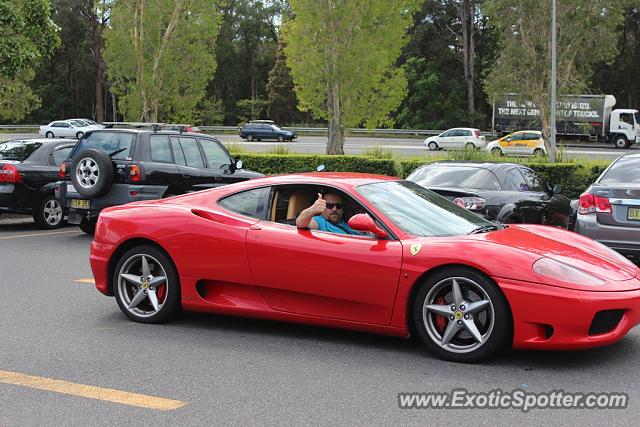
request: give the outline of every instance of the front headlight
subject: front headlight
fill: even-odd
[[[571,283],[578,285],[591,286],[604,286],[606,283],[602,280],[582,270],[549,258],[542,258],[533,263],[533,271],[539,274],[553,279]]]

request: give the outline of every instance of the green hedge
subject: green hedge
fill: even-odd
[[[275,154],[243,153],[235,153],[236,157],[242,159],[246,168],[269,175],[302,172],[311,172],[316,170],[317,166],[324,164],[327,172],[355,172],[379,174],[406,178],[413,170],[422,165],[443,159],[411,159],[398,161],[391,159],[378,159],[370,157],[351,155],[341,155],[337,156],[293,154],[285,155]],[[602,160],[597,161],[593,160],[569,162],[565,163],[545,163],[537,159],[529,159],[517,158],[504,160],[517,162],[532,168],[550,185],[558,184],[562,186],[567,197],[576,198],[595,180],[611,162]]]
[[[280,174],[302,172],[314,172],[319,165],[325,165],[325,170],[331,172],[356,172],[398,176],[398,168],[394,160],[382,159],[351,155],[314,155],[292,154],[287,155],[271,154],[236,153],[234,157],[242,159],[245,168],[266,174]]]

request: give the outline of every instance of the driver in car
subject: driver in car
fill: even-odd
[[[312,229],[342,234],[362,235],[363,234],[353,229],[342,219],[344,205],[342,196],[334,193],[328,193],[324,195],[318,192],[318,198],[311,206],[300,213],[296,220],[296,226],[301,229]]]

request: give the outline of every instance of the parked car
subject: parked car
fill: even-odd
[[[82,122],[89,126],[93,127],[95,129],[101,129],[105,127],[105,126],[94,121],[94,120],[82,118],[76,118],[74,119],[68,119],[70,120]]]
[[[620,157],[614,161],[579,198],[579,202],[575,227],[575,231],[614,249],[620,253],[636,262],[640,262],[640,154],[630,154]]]
[[[88,234],[92,233],[99,213],[103,208],[136,201],[158,199],[214,187],[262,176],[258,173],[242,169],[242,162],[234,159],[217,139],[208,135],[161,130],[119,129],[105,129],[89,132],[80,140],[68,158],[60,166],[60,175],[65,180],[58,183],[59,196],[63,206],[69,210],[68,223],[79,224],[81,229]]]
[[[495,224],[414,183],[386,176],[346,173],[311,173],[261,178],[174,198],[108,208],[101,213],[90,249],[90,263],[98,292],[114,297],[120,309],[130,320],[143,323],[162,323],[178,313],[179,309],[312,324],[386,334],[406,338],[415,333],[427,349],[442,358],[465,363],[491,357],[505,345],[525,349],[578,349],[610,344],[623,338],[640,320],[640,269],[607,248],[581,235],[553,227],[519,224],[506,226]],[[350,206],[349,226],[368,235],[337,234],[318,230],[299,229],[287,222],[309,205],[304,196],[333,192],[343,196],[343,210]]]
[[[545,156],[547,152],[542,135],[541,131],[519,131],[507,135],[494,141],[489,142],[486,147],[486,151],[494,155],[526,155]]]
[[[99,129],[102,125],[89,125],[82,120],[72,119],[66,120],[55,121],[41,127],[40,125],[39,134],[48,138],[75,138],[80,139],[87,131]]]
[[[63,218],[65,213],[62,205],[56,197],[54,191],[60,164],[67,158],[75,144],[75,140],[21,139],[0,142],[0,212],[32,215],[36,224],[40,227],[49,229],[59,227],[63,222]]]
[[[269,121],[253,121],[242,126],[240,133],[240,137],[249,141],[257,140],[258,141],[272,139],[281,142],[288,141],[292,141],[298,136],[293,132],[282,129]]]
[[[451,200],[455,203],[490,220],[495,220],[505,223],[528,223],[553,225],[568,228],[571,214],[571,200],[561,194],[562,190],[561,186],[550,187],[531,169],[522,165],[511,163],[455,162],[444,161],[428,164],[418,168],[406,178]]]
[[[468,128],[453,128],[444,132],[439,135],[430,137],[425,139],[424,143],[427,148],[432,151],[444,149],[448,150],[461,149],[483,149],[486,145],[485,137],[480,134],[480,129]]]

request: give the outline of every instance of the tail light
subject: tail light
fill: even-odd
[[[0,171],[0,183],[19,183],[23,181],[22,176],[18,170],[14,165],[10,164],[5,164]]]
[[[588,193],[585,193],[580,196],[579,200],[579,204],[578,213],[583,215],[595,213],[612,213],[611,205],[608,198]]]
[[[485,207],[486,203],[485,199],[478,197],[460,197],[452,200],[459,206],[468,210],[480,210]]]
[[[476,129],[473,131],[476,138],[479,138],[480,134],[479,136],[479,131]]]
[[[133,182],[138,182],[142,181],[142,170],[140,166],[135,164],[134,164],[130,166],[130,180]]]
[[[58,174],[61,179],[65,179],[67,176],[66,169],[67,165],[66,162],[62,162],[60,165],[59,172],[59,174]]]

